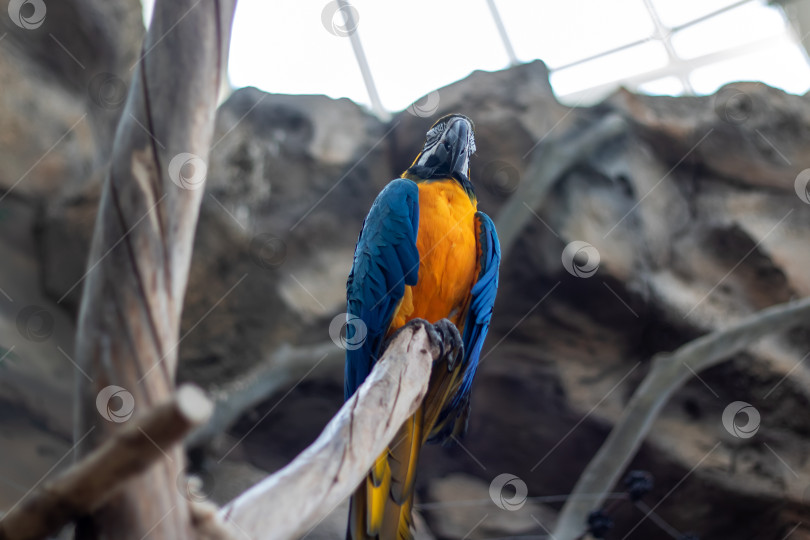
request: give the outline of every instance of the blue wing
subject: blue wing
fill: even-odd
[[[462,341],[464,346],[463,375],[461,383],[456,393],[450,402],[444,409],[438,422],[439,429],[432,435],[430,440],[436,442],[445,442],[450,435],[461,435],[466,429],[472,384],[480,358],[480,354],[488,331],[497,292],[499,268],[501,256],[499,240],[492,220],[482,212],[477,212],[475,218],[476,230],[478,234],[478,245],[480,254],[478,279],[472,287],[470,305],[464,326]]]
[[[349,346],[346,353],[344,390],[345,400],[349,398],[364,381],[378,358],[385,337],[397,308],[404,294],[406,285],[413,286],[418,282],[419,254],[416,244],[419,218],[418,187],[412,180],[398,179],[389,183],[378,196],[365,220],[356,246],[353,265],[347,283],[347,311],[349,318],[358,317],[366,327],[367,335],[357,347]],[[359,323],[347,323],[347,342],[351,343]]]

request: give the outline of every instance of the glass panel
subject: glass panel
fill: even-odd
[[[548,0],[531,2],[523,0],[498,0],[497,5],[518,57],[524,61],[540,58],[553,68],[577,61],[617,47],[645,39],[653,34],[654,27],[643,0],[580,0],[573,2],[565,2]]]
[[[551,82],[557,95],[565,95],[589,88],[594,87],[665,66],[669,60],[662,44],[658,42],[648,42],[641,45],[636,46],[562,70],[554,72],[551,77]]]
[[[679,57],[686,59],[696,57],[752,42],[757,40],[784,32],[785,28],[784,16],[779,8],[766,7],[756,2],[752,2],[739,7],[685,29],[674,34],[671,39],[672,44]]]
[[[465,77],[476,69],[495,70],[507,68],[509,60],[485,1],[470,2],[463,0],[416,0],[389,2],[374,0],[354,0],[353,4],[359,14],[360,22],[358,29],[368,61],[384,106],[391,110],[401,110],[429,92]],[[320,26],[320,17],[315,23]]]
[[[684,94],[685,90],[682,81],[674,76],[669,76],[642,83],[636,86],[636,91],[650,95],[665,95],[676,96]]]
[[[652,0],[652,3],[663,24],[671,28],[676,27],[696,19],[738,2],[740,0]]]
[[[726,83],[744,80],[757,80],[795,94],[803,94],[810,89],[810,68],[801,49],[786,37],[783,43],[756,53],[738,57],[722,62],[694,70],[690,76],[690,82],[696,93],[711,94]]]
[[[335,36],[324,27],[321,17],[324,4],[317,2],[297,2],[293,0],[276,0],[272,2],[250,0],[238,3],[232,33],[229,61],[229,76],[234,87],[252,85],[269,92],[303,94],[311,93],[328,95],[332,97],[348,97],[361,103],[369,103],[368,95],[353,55],[349,39]]]

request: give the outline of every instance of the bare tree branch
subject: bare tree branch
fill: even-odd
[[[597,453],[584,470],[562,511],[553,535],[558,540],[572,540],[582,535],[589,512],[602,505],[607,494],[634,456],[657,416],[672,394],[696,372],[712,367],[765,336],[810,322],[810,297],[798,301],[777,305],[756,313],[728,327],[705,335],[682,346],[672,353],[659,353],[652,359],[652,368],[632,397],[625,409],[623,415]],[[599,499],[579,496],[585,494],[601,494]]]
[[[81,441],[77,455],[86,455],[122,426],[105,420],[97,413],[95,403],[99,391],[111,385],[121,386],[133,396],[136,410],[146,410],[168,400],[174,388],[180,316],[214,124],[214,117],[236,0],[161,0],[156,3],[151,25],[138,61],[132,66],[133,80],[113,145],[113,154],[100,202],[78,322],[76,352],[84,371],[92,377],[92,384],[77,374],[77,411],[75,440]],[[144,538],[191,538],[192,528],[188,505],[176,486],[176,479],[183,469],[182,447],[177,446],[77,527],[78,538],[115,538],[119,540],[140,540]]]
[[[438,348],[432,346],[425,330],[406,327],[391,344],[364,383],[325,428],[317,440],[288,465],[241,495],[222,510],[222,516],[226,524],[231,524],[251,538],[274,539],[298,538],[315,525],[351,494],[366,475],[375,460],[391,441],[402,424],[419,406],[427,390],[433,360],[438,357]]]
[[[180,442],[189,431],[209,418],[213,405],[197,387],[187,385],[180,388],[170,402],[154,407],[143,416],[129,421],[102,444],[57,478],[35,491],[0,519],[0,540],[37,540],[56,533],[69,522],[83,515],[94,511],[122,488],[125,483],[164,457],[164,453]]]
[[[626,122],[619,116],[614,114],[606,117],[594,126],[580,135],[558,139],[552,138],[540,146],[539,150],[534,153],[524,175],[525,180],[499,211],[496,222],[496,226],[504,260],[520,233],[532,218],[531,212],[540,206],[547,192],[562,175],[575,165],[608,141],[614,138],[626,130]]]
[[[215,401],[214,413],[209,421],[192,432],[186,440],[186,447],[197,447],[207,444],[217,435],[228,429],[247,410],[300,380],[322,363],[333,369],[338,368],[342,371],[345,352],[330,341],[316,345],[292,348],[286,344],[275,351],[271,358],[221,388],[210,392]]]

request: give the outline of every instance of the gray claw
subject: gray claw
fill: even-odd
[[[445,362],[447,366],[448,371],[453,371],[463,357],[463,344],[461,336],[456,326],[446,318],[440,320],[434,325],[423,319],[416,318],[409,321],[402,327],[396,330],[389,338],[386,343],[386,347],[392,341],[407,327],[421,326],[425,329],[432,346],[438,349],[439,353],[434,363]]]
[[[426,320],[420,318],[416,318],[409,321],[404,325],[396,330],[387,340],[385,344],[385,348],[406,328],[423,327],[427,333],[431,346],[436,348],[440,351],[438,357],[441,358],[444,352],[442,337],[433,325]]]
[[[437,322],[434,326],[436,330],[441,336],[442,352],[441,357],[447,364],[448,371],[453,371],[463,357],[463,344],[461,336],[456,326],[446,318]]]

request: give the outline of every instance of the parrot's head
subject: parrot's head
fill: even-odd
[[[458,181],[472,197],[472,185],[469,180],[470,158],[475,151],[474,128],[473,122],[466,116],[459,114],[450,114],[441,118],[428,130],[423,148],[409,168],[404,172],[403,177],[418,181],[436,179],[452,178]]]

